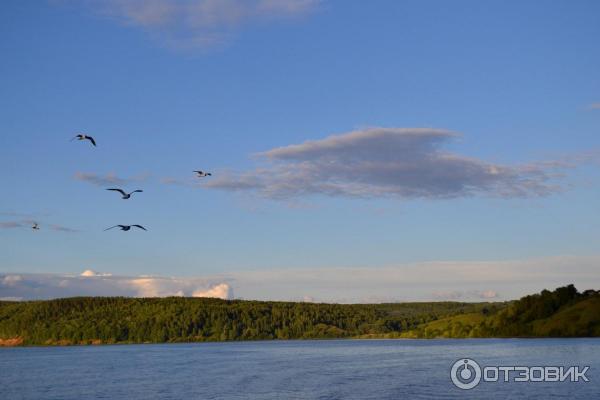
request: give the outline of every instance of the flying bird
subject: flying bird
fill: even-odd
[[[212,176],[212,174],[211,173],[198,170],[192,172],[196,172],[198,177],[202,178],[203,177]]]
[[[143,190],[135,190],[129,193],[127,193],[121,189],[115,188],[109,188],[105,190],[120,192],[119,193],[122,195],[122,199],[129,199],[133,193],[139,192],[143,192]]]
[[[146,231],[147,229],[140,225],[135,224],[133,225],[116,225],[111,227],[104,230],[105,231],[118,227],[123,231],[128,231],[132,228],[130,227],[135,227]]]
[[[76,139],[81,141],[82,140],[88,140],[94,145],[92,146],[96,146],[96,143],[93,137],[83,134],[77,134],[71,141],[75,140]]]
[[[31,228],[34,230],[40,230],[40,228],[37,222],[33,222],[33,224]]]

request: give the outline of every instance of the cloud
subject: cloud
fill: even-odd
[[[82,276],[78,274],[0,274],[0,297],[21,297],[25,299],[37,299],[79,296],[119,296],[142,297],[189,296],[216,297],[229,299],[238,298],[258,300],[309,301],[344,303],[373,303],[407,301],[438,301],[443,300],[466,301],[497,301],[514,299],[546,289],[551,289],[573,283],[579,290],[600,289],[600,276],[597,271],[600,260],[598,256],[566,256],[504,261],[440,261],[413,263],[379,267],[335,268],[269,269],[233,272],[201,277],[119,276],[91,271]]]
[[[15,286],[24,279],[23,278],[23,277],[19,275],[6,275],[2,280],[2,285],[11,287]]]
[[[318,6],[320,0],[189,0],[173,1],[151,0],[116,0],[102,1],[90,0],[85,3],[100,14],[117,20],[126,25],[142,29],[161,43],[171,48],[180,49],[206,48],[228,42],[238,28],[254,23],[293,18],[308,14]]]
[[[25,299],[41,299],[78,296],[114,296],[147,297],[187,296],[216,297],[226,299],[233,299],[233,290],[225,278],[197,278],[193,277],[185,278],[145,276],[119,276],[108,273],[101,273],[88,269],[79,274],[0,274],[0,297],[17,297]]]
[[[85,277],[95,277],[112,276],[112,274],[108,273],[99,273],[93,270],[89,269],[87,269],[80,274],[80,276]]]
[[[275,199],[287,199],[309,195],[370,198],[379,197],[445,199],[481,195],[507,198],[545,196],[564,190],[558,181],[572,164],[562,161],[550,161],[517,165],[505,165],[493,163],[444,150],[443,146],[459,135],[446,130],[422,128],[369,128],[332,136],[323,139],[277,148],[256,155],[265,165],[250,171],[234,174],[222,174],[205,183],[202,187],[232,191],[253,191],[264,197]]]
[[[0,212],[0,216],[6,216],[19,218],[25,218],[15,221],[10,221],[0,222],[0,229],[24,228],[31,228],[34,223],[38,223],[40,225],[45,225],[40,223],[40,219],[44,217],[48,217],[50,214],[46,212],[40,213],[26,213],[14,212]],[[51,229],[56,231],[73,233],[74,232],[79,232],[78,230],[57,224],[48,224],[47,226]]]
[[[50,224],[49,227],[53,230],[61,232],[70,233],[75,233],[80,232],[79,230],[63,226],[55,224]]]
[[[226,282],[212,283],[205,279],[197,278],[175,278],[153,277],[138,277],[140,278],[130,279],[120,283],[120,285],[131,286],[136,292],[136,296],[141,297],[156,297],[179,296],[206,297],[214,297],[224,299],[233,299],[233,291]]]
[[[26,228],[31,228],[35,221],[33,220],[23,220],[19,221],[0,222],[0,229]],[[47,226],[52,230],[60,232],[73,233],[80,232],[79,230],[60,225],[56,224],[48,224]],[[45,225],[39,222],[40,229],[44,229]]]
[[[92,173],[76,172],[74,176],[75,179],[81,181],[89,183],[98,186],[125,186],[132,183],[137,182],[144,181],[149,178],[147,174],[139,175],[134,177],[126,178],[122,178],[113,173],[109,173],[103,176],[98,174]]]
[[[166,185],[185,185],[186,183],[185,181],[175,178],[170,177],[164,177],[166,178],[161,178],[160,177],[159,182]]]
[[[597,267],[600,263],[600,256],[560,256],[521,260],[495,261],[440,261],[413,263],[382,267],[281,269],[235,272],[228,275],[235,285],[236,295],[249,299],[292,300],[309,296],[324,302],[367,302],[452,300],[467,301],[498,300],[513,299],[548,288],[553,288],[573,282],[579,289],[600,288],[600,277],[597,273]]]
[[[485,300],[491,300],[498,299],[500,296],[496,291],[492,290],[488,290],[478,291],[480,290],[460,291],[455,290],[453,291],[437,291],[432,293],[433,298],[438,300],[455,301],[462,301]]]
[[[201,182],[198,181],[198,178],[192,179],[182,179],[169,177],[159,178],[159,183],[166,185],[180,186],[193,187],[201,187]]]
[[[6,229],[19,228],[24,226],[21,222],[9,221],[5,222],[0,222],[0,228],[2,229]]]
[[[171,296],[176,294],[179,294],[179,290],[175,292],[170,290],[164,287],[164,282],[159,281],[155,278],[140,278],[138,279],[133,279],[128,282],[127,283],[133,287],[137,291],[137,295],[141,297],[162,297]]]
[[[222,283],[212,287],[207,290],[198,290],[193,292],[192,297],[205,297],[216,298],[229,299],[233,298],[233,291],[231,287],[226,283]]]
[[[476,295],[484,299],[489,299],[498,298],[499,296],[499,295],[496,291],[490,290],[484,290],[486,291],[477,292]]]

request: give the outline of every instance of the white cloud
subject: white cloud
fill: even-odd
[[[127,25],[142,29],[163,44],[176,49],[205,48],[227,42],[239,28],[256,22],[286,19],[306,15],[318,6],[320,0],[187,0],[173,1],[151,0],[117,0],[101,1],[91,0],[86,3],[101,14],[115,19]]]
[[[567,256],[505,261],[441,261],[404,264],[383,267],[278,269],[230,272],[225,274],[200,277],[115,276],[106,274],[89,276],[54,274],[0,274],[0,297],[21,297],[25,299],[35,299],[78,296],[120,296],[143,297],[188,296],[217,297],[231,299],[236,295],[240,298],[259,300],[310,301],[350,303],[374,303],[381,302],[447,300],[468,301],[507,300],[572,283],[580,290],[600,288],[600,276],[597,269],[600,264],[600,255],[594,256]]]
[[[180,297],[184,296],[201,297],[215,297],[223,299],[229,299],[233,298],[233,292],[227,283],[213,283],[206,279],[198,278],[175,278],[153,277],[141,277],[132,279],[123,280],[120,284],[134,289],[137,297],[161,297],[176,296]]]
[[[137,295],[141,297],[158,297],[163,293],[163,297],[171,295],[173,293],[165,293],[162,289],[159,281],[154,278],[141,278],[137,279],[133,279],[126,282],[137,290]]]
[[[233,291],[231,287],[226,283],[221,283],[212,287],[207,290],[198,290],[193,292],[192,297],[209,297],[214,298],[229,299],[233,298]]]
[[[23,277],[19,275],[6,275],[2,280],[2,284],[5,286],[15,286],[24,279],[23,278]]]
[[[69,274],[0,274],[0,297],[20,297],[26,299],[38,299],[79,296],[118,296],[143,297],[191,296],[197,293],[205,292],[220,298],[232,298],[233,292],[225,278],[184,278],[141,276],[134,277],[124,276],[116,276],[109,273],[101,273],[88,269],[77,275]]]
[[[370,128],[327,137],[323,139],[277,148],[258,154],[259,158],[268,163],[253,170],[236,174],[221,174],[203,184],[202,187],[232,191],[253,191],[267,198],[287,199],[309,195],[320,195],[371,198],[381,197],[443,199],[479,195],[509,198],[517,197],[546,196],[562,190],[559,179],[565,169],[572,167],[573,163],[554,161],[516,165],[497,164],[443,150],[442,146],[459,135],[446,130],[422,128]]]
[[[89,269],[87,269],[80,274],[80,276],[85,277],[95,277],[110,276],[113,274],[107,273],[99,273],[93,270]]]

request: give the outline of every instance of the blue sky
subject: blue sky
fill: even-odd
[[[359,300],[379,295],[391,268],[399,271],[398,285],[380,295],[386,299],[427,299],[443,294],[496,292],[503,299],[559,282],[547,281],[541,260],[569,259],[567,264],[547,261],[552,271],[587,266],[578,283],[599,286],[594,259],[600,237],[599,189],[600,109],[600,4],[596,2],[364,1],[268,0],[220,2],[197,0],[170,3],[115,0],[111,1],[4,1],[0,13],[0,175],[3,188],[0,204],[0,271],[9,274],[77,274],[86,269],[131,277],[149,275],[207,278],[207,288],[226,280],[240,297],[342,300]],[[420,291],[405,295],[401,274],[408,265],[432,263],[457,265],[515,262],[537,266],[529,276],[533,285],[513,290],[525,277],[452,284],[424,279]],[[127,202],[103,189],[116,183],[95,185],[80,177],[119,179],[123,188],[145,190]],[[345,272],[358,269],[382,278],[359,289],[344,280]],[[288,278],[251,290],[250,276],[265,275],[291,274]],[[149,232],[102,231],[107,226],[142,223]],[[95,136],[99,147],[69,140],[80,131]],[[319,286],[319,275],[342,270],[326,289]],[[0,286],[0,297],[20,297],[13,279],[10,286]],[[211,170],[214,175],[197,185],[192,170]],[[402,160],[417,166],[412,175],[398,172]],[[30,220],[38,221],[43,229],[34,233],[27,227]],[[451,170],[449,181],[430,178]],[[415,142],[404,142],[406,135],[416,135]],[[391,156],[382,156],[385,148],[395,149]],[[313,147],[325,153],[314,159]],[[77,232],[56,230],[57,225]]]

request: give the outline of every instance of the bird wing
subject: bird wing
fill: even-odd
[[[78,136],[80,135],[77,135],[70,140],[71,141],[72,141],[80,137]]]
[[[116,191],[120,193],[124,196],[127,194],[121,189],[115,188],[107,188],[109,189],[105,189],[111,191]]]
[[[143,192],[143,190],[138,190],[140,189],[136,190],[135,190],[130,193],[140,192]]]
[[[116,225],[109,228],[107,228],[103,231],[106,231],[112,229],[116,227],[121,227],[121,225]]]
[[[96,143],[93,137],[89,136],[84,137],[92,142],[91,143],[95,146],[96,146]]]
[[[130,225],[138,228],[139,228],[146,231],[147,229],[140,225],[134,224],[135,225]]]

